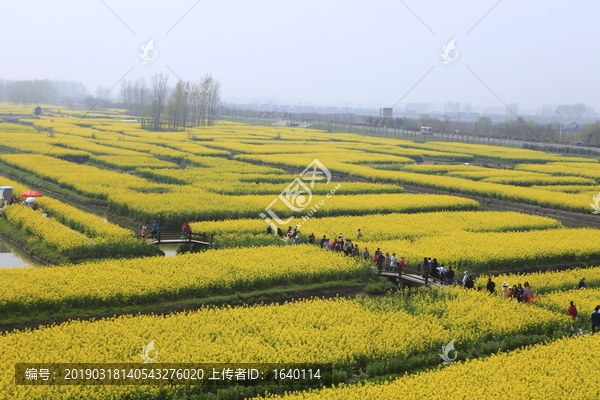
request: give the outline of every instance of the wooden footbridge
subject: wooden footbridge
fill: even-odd
[[[200,233],[190,233],[184,234],[179,230],[167,230],[161,231],[155,234],[149,234],[144,237],[140,235],[135,235],[138,238],[147,240],[148,244],[158,245],[163,244],[197,244],[211,246],[213,243],[214,234]]]
[[[399,274],[397,267],[379,270],[378,272],[380,276],[385,276],[393,282],[400,288],[408,287],[425,286],[429,287],[434,286],[441,287],[447,285],[439,279],[429,276],[427,282],[420,272],[419,268],[414,266],[406,266]]]

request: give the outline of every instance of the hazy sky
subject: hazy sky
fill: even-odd
[[[128,80],[161,72],[170,74],[172,84],[178,79],[194,80],[209,72],[221,82],[223,98],[237,102],[346,106],[347,101],[350,107],[378,106],[404,108],[402,103],[417,102],[444,103],[450,100],[470,103],[474,106],[496,106],[504,108],[503,103],[518,103],[521,110],[534,110],[545,103],[586,103],[600,112],[600,60],[598,19],[600,4],[597,0],[568,1],[528,0],[439,1],[393,0],[356,1],[321,0],[228,0],[136,1],[99,0],[71,1],[0,1],[1,35],[0,77],[7,79],[70,79],[85,82],[93,95],[98,85],[113,87],[126,73]],[[143,45],[153,38],[156,58],[145,66],[138,55]],[[442,48],[453,39],[457,50],[447,53],[452,62],[443,65]]]

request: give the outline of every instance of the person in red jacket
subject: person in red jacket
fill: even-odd
[[[404,257],[401,257],[401,259],[398,263],[398,271],[399,277],[404,271],[405,266],[406,268],[406,263]]]
[[[574,318],[576,318],[578,313],[577,310],[576,306],[575,306],[573,301],[570,301],[570,305],[566,312],[566,314],[571,316]]]

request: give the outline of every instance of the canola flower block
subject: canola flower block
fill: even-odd
[[[435,189],[468,194],[536,205],[545,207],[585,213],[589,212],[589,196],[576,194],[558,193],[549,196],[547,191],[539,189],[527,188],[488,182],[475,182],[471,180],[447,176],[440,176],[409,172],[380,170],[363,165],[349,164],[336,161],[328,161],[326,165],[331,169],[352,176],[365,178],[372,182],[391,183],[420,186]],[[261,155],[260,159],[272,165],[279,165],[284,164],[296,167],[300,167],[308,162],[309,156],[297,157],[287,160],[277,158],[270,155]],[[438,166],[441,168],[423,169],[442,174],[452,170],[456,170],[454,166]],[[258,156],[253,155],[235,156],[246,161],[259,160]],[[472,170],[472,166],[462,166],[457,170],[465,171]],[[408,165],[405,169],[413,170],[415,166]]]
[[[475,180],[479,180],[489,178],[498,178],[503,177],[520,178],[524,177],[537,178],[547,178],[552,175],[523,171],[507,170],[473,167],[473,171],[466,170],[448,171],[447,175],[450,176]],[[411,172],[419,172],[419,169],[413,168]],[[406,166],[403,170],[410,170]],[[428,166],[427,164],[422,166]]]
[[[16,332],[0,336],[0,348],[7,350],[0,361],[0,397],[26,400],[83,398],[87,399],[170,398],[180,391],[202,391],[202,387],[152,386],[18,386],[14,384],[14,365],[18,362],[118,362],[139,363],[140,368],[152,368],[143,364],[139,354],[142,347],[154,338],[161,363],[239,362],[329,362],[337,365],[354,364],[357,359],[369,359],[411,354],[421,351],[435,351],[432,346],[446,340],[448,335],[439,325],[413,317],[402,311],[382,313],[370,311],[350,300],[313,300],[281,305],[212,309],[204,309],[194,312],[174,314],[164,317],[146,316],[117,318],[93,322],[72,321],[61,325],[28,332]],[[414,345],[412,338],[416,332],[425,338]],[[33,353],[30,349],[45,349]]]
[[[231,294],[237,291],[270,288],[274,286],[295,283],[305,284],[340,279],[363,277],[367,272],[367,266],[360,260],[331,252],[327,252],[308,245],[291,246],[272,246],[260,248],[247,248],[216,250],[170,257],[153,257],[138,259],[120,259],[41,269],[28,267],[0,270],[0,275],[6,283],[6,289],[0,296],[0,311],[5,312],[17,312],[30,313],[42,310],[58,310],[62,307],[119,306],[195,297],[204,297],[215,294]]]
[[[177,168],[176,164],[158,159],[151,156],[142,155],[118,156],[109,155],[105,156],[94,156],[90,157],[90,161],[105,167],[127,170],[133,170],[141,166],[145,166],[151,168]]]
[[[487,182],[477,182],[466,179],[444,176],[429,175],[402,171],[384,171],[358,165],[346,165],[346,173],[368,179],[373,182],[381,182],[420,186],[435,189],[474,195],[541,206],[551,208],[584,213],[590,213],[589,196],[585,195],[554,192],[551,196],[547,190],[518,187]]]
[[[512,148],[498,146],[452,142],[428,142],[423,144],[412,144],[411,147],[450,152],[459,152],[473,155],[477,158],[492,159],[507,162],[527,162],[534,163],[557,162],[589,162],[593,159],[580,157],[566,157],[561,155],[526,149]]]
[[[76,208],[47,197],[43,197],[36,200],[50,217],[45,217],[41,210],[35,211],[28,207],[17,205],[8,206],[3,213],[9,224],[30,234],[29,245],[33,246],[40,242],[72,260],[95,258],[118,257],[151,256],[161,254],[160,250],[133,237],[133,232],[111,223],[104,222],[97,216],[83,212]],[[19,193],[24,188],[20,187]],[[20,185],[12,187],[19,188]]]
[[[45,211],[54,218],[58,220],[63,224],[68,226],[72,229],[78,231],[91,238],[104,237],[116,240],[121,240],[134,234],[131,230],[123,228],[111,222],[106,222],[96,215],[84,212],[73,206],[67,204],[55,199],[45,196],[36,200]]]
[[[141,221],[150,221],[156,219],[163,226],[174,228],[179,227],[185,221],[219,220],[258,217],[277,197],[273,195],[257,195],[235,196],[219,195],[196,187],[185,187],[173,188],[169,193],[147,193],[141,198],[139,192],[131,190],[111,194],[109,201],[109,210],[118,214],[126,215]],[[296,217],[294,224],[313,217],[319,218],[330,216],[399,212],[409,213],[448,210],[476,210],[479,204],[473,200],[454,196],[394,193],[342,195],[342,186],[339,193],[323,195],[314,194],[311,203],[301,212],[294,213],[279,200],[271,207],[281,218]],[[183,202],[184,195],[195,200],[189,202]],[[329,184],[334,191],[337,185]]]
[[[36,134],[39,132],[32,127],[20,124],[12,123],[4,123],[0,125],[0,134],[4,135],[5,133],[10,135],[26,133],[31,134]]]
[[[107,398],[168,398],[177,395],[178,386],[163,386],[163,393],[150,386],[56,386],[46,387],[18,386],[13,383],[16,362],[121,362],[138,363],[143,367],[140,349],[153,339],[158,353],[156,362],[164,363],[241,362],[273,363],[300,362],[332,363],[336,369],[365,370],[373,363],[388,361],[391,367],[401,371],[407,358],[439,353],[439,348],[454,338],[459,349],[490,337],[502,337],[521,334],[549,333],[569,317],[533,307],[525,307],[480,293],[455,288],[433,293],[418,290],[413,297],[351,300],[339,298],[326,300],[314,299],[282,304],[215,308],[203,308],[197,311],[171,314],[167,316],[127,316],[96,321],[71,321],[60,325],[24,332],[17,331],[0,336],[0,348],[5,349],[0,365],[0,396],[17,399],[68,398],[102,399]],[[497,313],[511,317],[506,319],[497,317]],[[33,353],[30,349],[45,349]]]
[[[404,256],[408,265],[419,265],[425,257],[437,258],[438,262],[460,269],[461,271],[482,272],[494,270],[519,269],[557,263],[591,261],[600,258],[600,238],[595,229],[582,228],[580,229],[552,229],[522,232],[484,232],[451,232],[445,235],[425,236],[412,241],[406,240],[399,240],[383,242],[376,245],[386,252],[394,252],[399,256]]]
[[[402,171],[437,175],[448,174],[452,174],[458,177],[464,177],[470,179],[475,179],[488,177],[492,174],[502,173],[503,176],[508,173],[507,170],[494,170],[487,168],[480,167],[472,165],[450,164],[444,164],[440,165],[434,164],[420,164],[416,165],[405,165]],[[526,172],[522,172],[524,175]]]
[[[580,168],[589,169],[593,170],[600,171],[600,164],[597,159],[593,158],[590,158],[583,162],[568,163],[568,168]],[[560,166],[565,164],[561,162],[560,162],[550,162],[545,165],[556,165]]]
[[[212,168],[219,172],[233,172],[247,174],[285,174],[286,172],[282,169],[265,166],[255,165],[239,161],[215,157],[203,156],[196,156],[192,155],[186,158],[186,162],[197,167]]]
[[[592,193],[596,194],[596,193],[600,192],[600,186],[578,185],[547,185],[545,186],[531,186],[531,188],[536,189],[546,190],[552,192],[577,193],[577,194],[582,193]]]
[[[361,144],[357,146],[352,143],[352,147],[356,146],[358,149],[369,152],[388,154],[396,155],[413,159],[418,162],[422,162],[425,159],[442,160],[460,162],[471,162],[475,159],[473,155],[457,153],[445,152],[431,150],[419,149],[405,147],[399,144],[390,146],[382,145],[369,145],[361,143]]]
[[[195,142],[187,140],[185,141],[167,141],[164,145],[169,147],[186,153],[190,153],[196,156],[228,156],[232,154],[228,151],[224,150],[219,150],[207,147]]]
[[[143,168],[141,167],[136,169],[138,175],[153,181],[162,182],[180,185],[195,185],[202,188],[206,183],[221,182],[234,182],[251,183],[257,185],[266,183],[277,184],[282,184],[280,191],[293,180],[297,177],[293,175],[281,173],[250,173],[230,172],[225,168],[213,167],[215,168],[189,167],[182,169],[159,169]]]
[[[128,149],[135,148],[136,151],[146,153],[152,156],[168,159],[174,161],[181,161],[187,157],[189,153],[181,151],[162,145],[162,141],[160,145],[152,143],[133,140],[127,138],[127,140],[123,139],[123,137],[118,137],[114,139],[112,138],[102,142],[98,141],[97,143],[118,148]]]
[[[562,184],[567,185],[597,185],[596,181],[592,179],[581,177],[551,177],[541,178],[537,177],[533,178],[527,177],[496,177],[483,179],[482,182],[487,182],[518,186],[548,185],[558,185]]]
[[[9,223],[18,228],[26,231],[33,235],[32,240],[38,240],[44,242],[56,250],[67,255],[73,256],[81,253],[90,242],[84,235],[69,228],[52,218],[44,217],[40,211],[36,211],[28,207],[17,205],[13,205],[6,208],[3,213]]]
[[[561,313],[557,314],[553,312],[535,307],[524,307],[523,304],[503,300],[496,296],[490,296],[487,291],[465,290],[460,287],[449,286],[432,290],[421,288],[413,290],[410,294],[404,293],[388,296],[380,299],[367,297],[355,299],[361,304],[368,309],[380,312],[389,312],[389,310],[403,310],[412,315],[438,324],[451,333],[457,344],[471,344],[475,346],[486,340],[491,340],[518,334],[543,335],[558,329],[570,320]],[[507,315],[512,317],[508,320],[498,319],[496,315]]]
[[[523,393],[528,398],[534,399],[557,400],[571,399],[588,400],[598,399],[597,372],[600,368],[600,361],[595,352],[590,350],[600,347],[600,334],[558,339],[551,343],[532,346],[525,349],[504,353],[494,354],[485,359],[475,359],[464,362],[454,362],[449,366],[436,371],[421,372],[379,384],[375,383],[368,383],[356,385],[345,385],[316,391],[291,393],[285,396],[269,396],[269,398],[282,398],[288,400],[379,400],[400,399],[404,400],[447,399],[486,399],[490,398],[506,400],[513,399],[516,393]],[[531,369],[527,372],[515,372],[515,366],[524,365]]]
[[[0,134],[0,140],[2,140],[2,146],[11,150],[15,153],[40,153],[63,159],[70,159],[83,161],[87,161],[91,153],[85,151],[68,149],[58,145],[56,140],[40,135],[36,135],[35,140],[30,141],[24,140],[13,135],[4,133],[5,134]]]
[[[5,154],[0,156],[0,160],[11,166],[34,174],[41,178],[58,184],[62,187],[68,188],[90,197],[101,199],[106,199],[112,191],[137,189],[150,190],[164,190],[164,185],[154,183],[142,178],[103,169],[86,165],[81,165],[47,156],[30,154]]]
[[[504,274],[493,277],[498,289],[503,282],[507,282],[511,286],[528,282],[532,288],[534,294],[543,295],[555,291],[566,291],[576,289],[581,278],[584,277],[588,287],[600,287],[600,267],[595,267],[591,268],[578,268],[561,271],[555,271],[537,272],[525,274]],[[484,287],[487,281],[487,276],[483,276],[477,279],[476,284]]]
[[[353,150],[316,153],[296,153],[286,154],[286,158],[278,154],[262,154],[258,155],[252,154],[244,154],[236,155],[234,159],[250,162],[261,163],[278,166],[283,165],[299,168],[298,173],[312,163],[315,158],[325,165],[329,170],[341,173],[347,173],[348,168],[355,166],[353,164],[376,163],[392,163],[410,165],[414,163],[413,159],[405,157],[384,154],[370,153]]]
[[[86,151],[95,155],[96,156],[119,156],[123,157],[144,156],[144,153],[127,149],[122,149],[110,146],[101,145],[92,141],[79,138],[62,139],[60,142],[61,146],[74,149]]]
[[[317,218],[312,218],[302,222],[300,229],[302,240],[306,242],[309,234],[314,233],[318,242],[324,235],[333,240],[342,232],[346,238],[362,243],[366,246],[371,246],[381,242],[396,239],[414,239],[425,236],[433,236],[444,235],[450,232],[496,232],[537,230],[561,228],[562,224],[558,221],[551,218],[536,216],[514,212],[486,211],[443,211],[434,212],[407,214],[396,213],[384,214],[373,214],[358,216],[344,216]],[[191,224],[194,231],[214,233],[220,235],[225,235],[231,233],[237,236],[246,235],[255,235],[265,233],[267,225],[264,220],[257,218],[231,220],[195,222]],[[361,229],[362,237],[356,237],[357,229]]]
[[[591,314],[600,303],[600,289],[596,288],[560,290],[549,293],[544,295],[539,303],[540,307],[550,310],[554,312],[564,314],[568,308],[572,300],[578,310],[578,314],[575,322],[579,322],[586,332],[590,332],[591,328]]]
[[[279,183],[275,184],[269,183],[247,183],[234,181],[229,184],[225,184],[224,180],[219,181],[204,181],[198,185],[203,188],[210,191],[216,193],[233,196],[248,195],[279,195],[286,186]],[[353,195],[360,194],[368,194],[401,193],[404,191],[402,187],[395,185],[375,184],[363,182],[343,182],[344,193]],[[312,193],[316,195],[327,195],[331,189],[326,186],[316,186],[312,189]],[[332,182],[331,185],[335,185],[339,182]],[[287,181],[290,182],[295,178],[293,177]]]
[[[520,164],[516,166],[516,170],[539,172],[554,175],[561,175],[578,176],[592,179],[600,183],[600,170],[596,168],[598,164],[582,163],[557,163],[549,163],[544,165],[528,164]]]
[[[166,169],[137,168],[138,175],[151,180],[173,184],[186,185],[190,184],[211,192],[235,196],[246,195],[265,195],[269,194],[278,195],[298,176],[279,174],[244,174],[232,172],[225,172],[215,173],[214,169],[197,168],[175,169],[170,168]],[[403,188],[396,185],[386,185],[363,182],[345,182],[343,187],[346,194],[403,193]],[[318,185],[311,190],[313,194],[325,195],[331,190],[328,186]]]
[[[134,131],[136,132],[129,131],[130,136],[126,137],[121,136],[117,138],[117,142],[110,140],[110,145],[127,148],[132,147],[137,150],[163,156],[171,155],[174,158],[181,158],[185,155],[208,156],[230,156],[229,152],[220,150],[216,150],[204,146],[183,136],[180,132],[166,132],[156,134],[141,130]]]

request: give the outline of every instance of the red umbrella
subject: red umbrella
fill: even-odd
[[[43,194],[40,193],[36,191],[28,191],[20,195],[20,197],[43,197]]]

